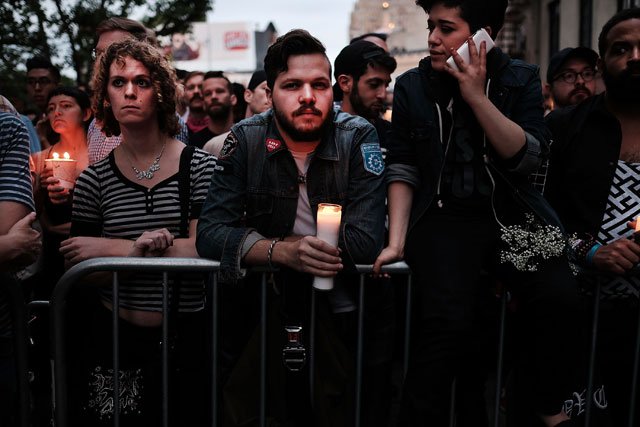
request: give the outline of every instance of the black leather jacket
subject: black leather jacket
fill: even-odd
[[[513,60],[496,48],[487,55],[488,96],[503,114],[522,127],[526,136],[526,143],[522,150],[511,159],[503,160],[496,155],[488,143],[485,158],[494,172],[496,183],[493,189],[498,200],[493,207],[499,217],[514,205],[501,196],[506,193],[516,197],[519,203],[540,215],[549,223],[559,226],[559,221],[544,199],[528,182],[528,176],[537,170],[548,153],[549,132],[544,122],[542,105],[543,101],[538,67],[518,60]],[[443,107],[438,105],[436,98],[437,85],[441,74],[432,70],[429,58],[424,58],[418,67],[408,71],[398,78],[394,90],[394,99],[392,129],[388,137],[387,182],[404,181],[415,188],[409,231],[428,209],[437,193],[445,159],[445,147],[449,130],[441,128]]]

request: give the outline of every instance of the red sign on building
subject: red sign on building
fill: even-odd
[[[248,32],[244,31],[229,31],[224,33],[224,45],[227,50],[243,50],[248,49],[249,45],[249,36]]]

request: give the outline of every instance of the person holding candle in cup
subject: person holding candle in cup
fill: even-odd
[[[270,300],[282,307],[277,312],[278,325],[270,328],[269,357],[277,362],[268,369],[276,377],[285,379],[286,386],[275,390],[277,404],[269,405],[267,417],[297,425],[340,425],[354,413],[349,404],[352,391],[348,384],[351,373],[349,352],[355,343],[355,336],[349,338],[347,325],[356,307],[353,292],[357,279],[346,274],[356,264],[373,262],[383,245],[385,211],[383,181],[384,164],[375,129],[367,120],[332,109],[331,65],[321,42],[303,30],[293,30],[279,38],[269,49],[264,61],[267,78],[267,94],[273,108],[234,125],[224,143],[198,226],[197,247],[200,256],[221,260],[220,280],[229,283],[259,283],[259,273],[244,277],[242,266],[278,267]],[[257,286],[223,287],[221,307],[224,322],[235,327],[222,346],[229,359],[224,361],[223,371],[232,378],[245,375],[248,381],[257,377],[255,362],[249,366],[239,365],[229,374],[256,326]],[[309,305],[314,277],[319,277],[317,298],[318,326],[316,343],[324,342],[332,345],[316,344],[316,385],[313,405],[309,394],[308,371],[310,309]],[[226,414],[233,417],[228,425],[244,425],[257,416],[251,396],[236,395],[228,397],[246,410]],[[340,394],[329,399],[326,387],[331,387]],[[339,368],[330,361],[343,363]]]
[[[47,149],[32,155],[36,178],[34,195],[39,220],[43,230],[43,258],[44,262],[42,280],[47,284],[35,289],[37,298],[48,299],[55,284],[64,272],[64,259],[59,251],[60,243],[68,237],[71,221],[71,205],[73,189],[77,177],[88,165],[88,155],[86,130],[92,116],[90,100],[86,93],[75,87],[60,86],[49,92],[46,104],[47,124],[47,140],[53,144]]]
[[[107,136],[121,135],[122,141],[106,158],[86,168],[77,179],[73,200],[71,237],[62,242],[60,249],[69,266],[94,257],[122,256],[137,257],[196,257],[195,234],[198,218],[215,165],[215,158],[198,149],[190,148],[174,137],[181,129],[175,112],[177,81],[174,70],[157,47],[131,38],[110,44],[96,62],[93,77],[93,109]],[[134,273],[121,279],[119,297],[120,333],[120,375],[128,377],[121,390],[121,421],[137,425],[159,425],[161,414],[160,356],[162,329],[162,278],[160,274]],[[172,372],[171,425],[205,425],[207,415],[204,334],[204,285],[201,275],[185,274],[178,278],[170,277],[171,301],[176,313],[171,339]],[[73,381],[74,399],[80,402],[75,409],[74,420],[78,425],[95,425],[113,418],[112,406],[105,402],[110,374],[106,374],[112,362],[111,334],[113,301],[110,289],[101,288],[86,323],[89,327],[79,345],[82,351],[72,352],[78,364]]]
[[[555,213],[528,182],[528,175],[537,170],[547,151],[548,134],[543,118],[541,85],[537,67],[511,59],[497,48],[488,52],[486,41],[476,44],[472,36],[482,29],[495,39],[503,24],[508,0],[420,0],[416,2],[428,15],[430,57],[398,78],[394,90],[392,130],[388,138],[387,171],[389,214],[389,243],[373,266],[377,272],[381,265],[404,258],[413,271],[415,316],[399,426],[449,426],[451,389],[454,377],[466,384],[468,369],[482,371],[483,345],[474,329],[480,316],[481,270],[490,272],[518,294],[526,317],[526,336],[530,338],[526,361],[532,410],[547,427],[570,425],[569,417],[560,409],[571,391],[573,358],[576,341],[565,333],[579,313],[577,288],[564,255],[565,240]],[[480,404],[477,411],[462,411],[456,415],[460,425],[486,425],[486,411]],[[466,42],[470,60],[465,62],[457,51]]]

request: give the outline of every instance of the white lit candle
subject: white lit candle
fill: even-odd
[[[339,205],[322,203],[318,205],[317,218],[317,238],[337,247],[341,220],[341,213],[342,207]],[[333,288],[334,281],[332,277],[315,277],[313,285],[316,289],[325,290],[329,290]]]
[[[64,152],[61,158],[58,152],[52,152],[52,159],[46,159],[45,162],[47,162],[51,168],[53,173],[53,177],[59,180],[59,185],[65,188],[70,189],[74,187],[75,183],[76,160],[71,158],[70,154],[68,152]]]

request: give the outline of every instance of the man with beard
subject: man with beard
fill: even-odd
[[[205,73],[201,71],[195,71],[188,73],[184,80],[184,100],[188,107],[187,113],[185,114],[184,119],[188,128],[190,136],[198,132],[207,127],[209,119],[205,111],[205,107],[202,92],[202,86]]]
[[[230,130],[233,123],[233,106],[236,105],[237,99],[233,92],[232,84],[224,74],[220,71],[209,71],[204,76],[202,83],[202,96],[204,100],[204,106],[209,119],[206,127],[190,136],[189,140],[189,144],[201,148],[211,139]]]
[[[577,104],[586,99],[592,96],[596,93],[596,63],[598,59],[597,53],[591,49],[584,47],[564,48],[551,57],[547,73],[547,87],[553,98],[555,107],[560,108]]]
[[[386,90],[391,81],[391,75],[395,70],[398,63],[385,50],[368,41],[360,40],[352,43],[345,47],[336,58],[334,74],[336,81],[334,88],[339,90],[342,95],[342,110],[353,115],[358,115],[370,121],[376,127],[381,145],[385,149],[385,136],[390,127],[390,123],[381,118],[386,96]]]
[[[577,264],[609,275],[602,283],[603,299],[602,304],[598,355],[610,409],[614,419],[612,425],[627,425],[626,415],[629,407],[630,376],[637,323],[637,302],[640,280],[636,275],[628,274],[640,261],[640,246],[633,228],[640,212],[640,8],[621,10],[605,24],[600,34],[598,44],[600,56],[598,67],[602,72],[606,90],[574,107],[556,111],[547,116],[548,125],[554,136],[546,191],[545,195],[557,211],[568,232],[575,236],[571,242],[572,256]],[[638,407],[640,401],[632,403]]]
[[[270,46],[264,61],[267,78],[267,94],[273,109],[234,125],[223,146],[198,225],[196,246],[200,256],[221,260],[219,280],[223,282],[257,282],[261,277],[255,273],[244,276],[242,267],[262,266],[279,268],[269,289],[273,312],[268,342],[270,386],[267,418],[286,425],[345,425],[353,415],[353,375],[352,362],[355,337],[349,335],[356,305],[354,272],[355,264],[371,264],[382,247],[384,228],[384,165],[375,129],[367,120],[332,109],[331,66],[322,43],[303,30],[291,30]],[[222,287],[222,323],[233,326],[234,331],[223,330],[222,354],[236,356],[223,362],[226,373],[246,344],[256,325],[259,286]],[[258,375],[257,352],[250,352],[250,345],[231,374],[225,389],[225,401],[232,402],[236,410],[228,413],[225,425],[247,425],[256,417],[257,396],[247,395]],[[314,358],[316,378],[313,403],[309,394],[309,369],[306,359],[309,354],[311,284],[314,276],[334,279],[333,290],[315,293],[317,322]],[[338,245],[334,246],[316,237],[316,216],[321,202],[342,205],[342,217]]]
[[[271,108],[271,103],[267,96],[266,89],[267,89],[266,74],[264,70],[257,70],[252,75],[247,87],[244,92],[244,100],[246,104],[245,119],[261,113]],[[230,131],[228,131],[211,139],[204,145],[203,149],[213,155],[218,156]]]

